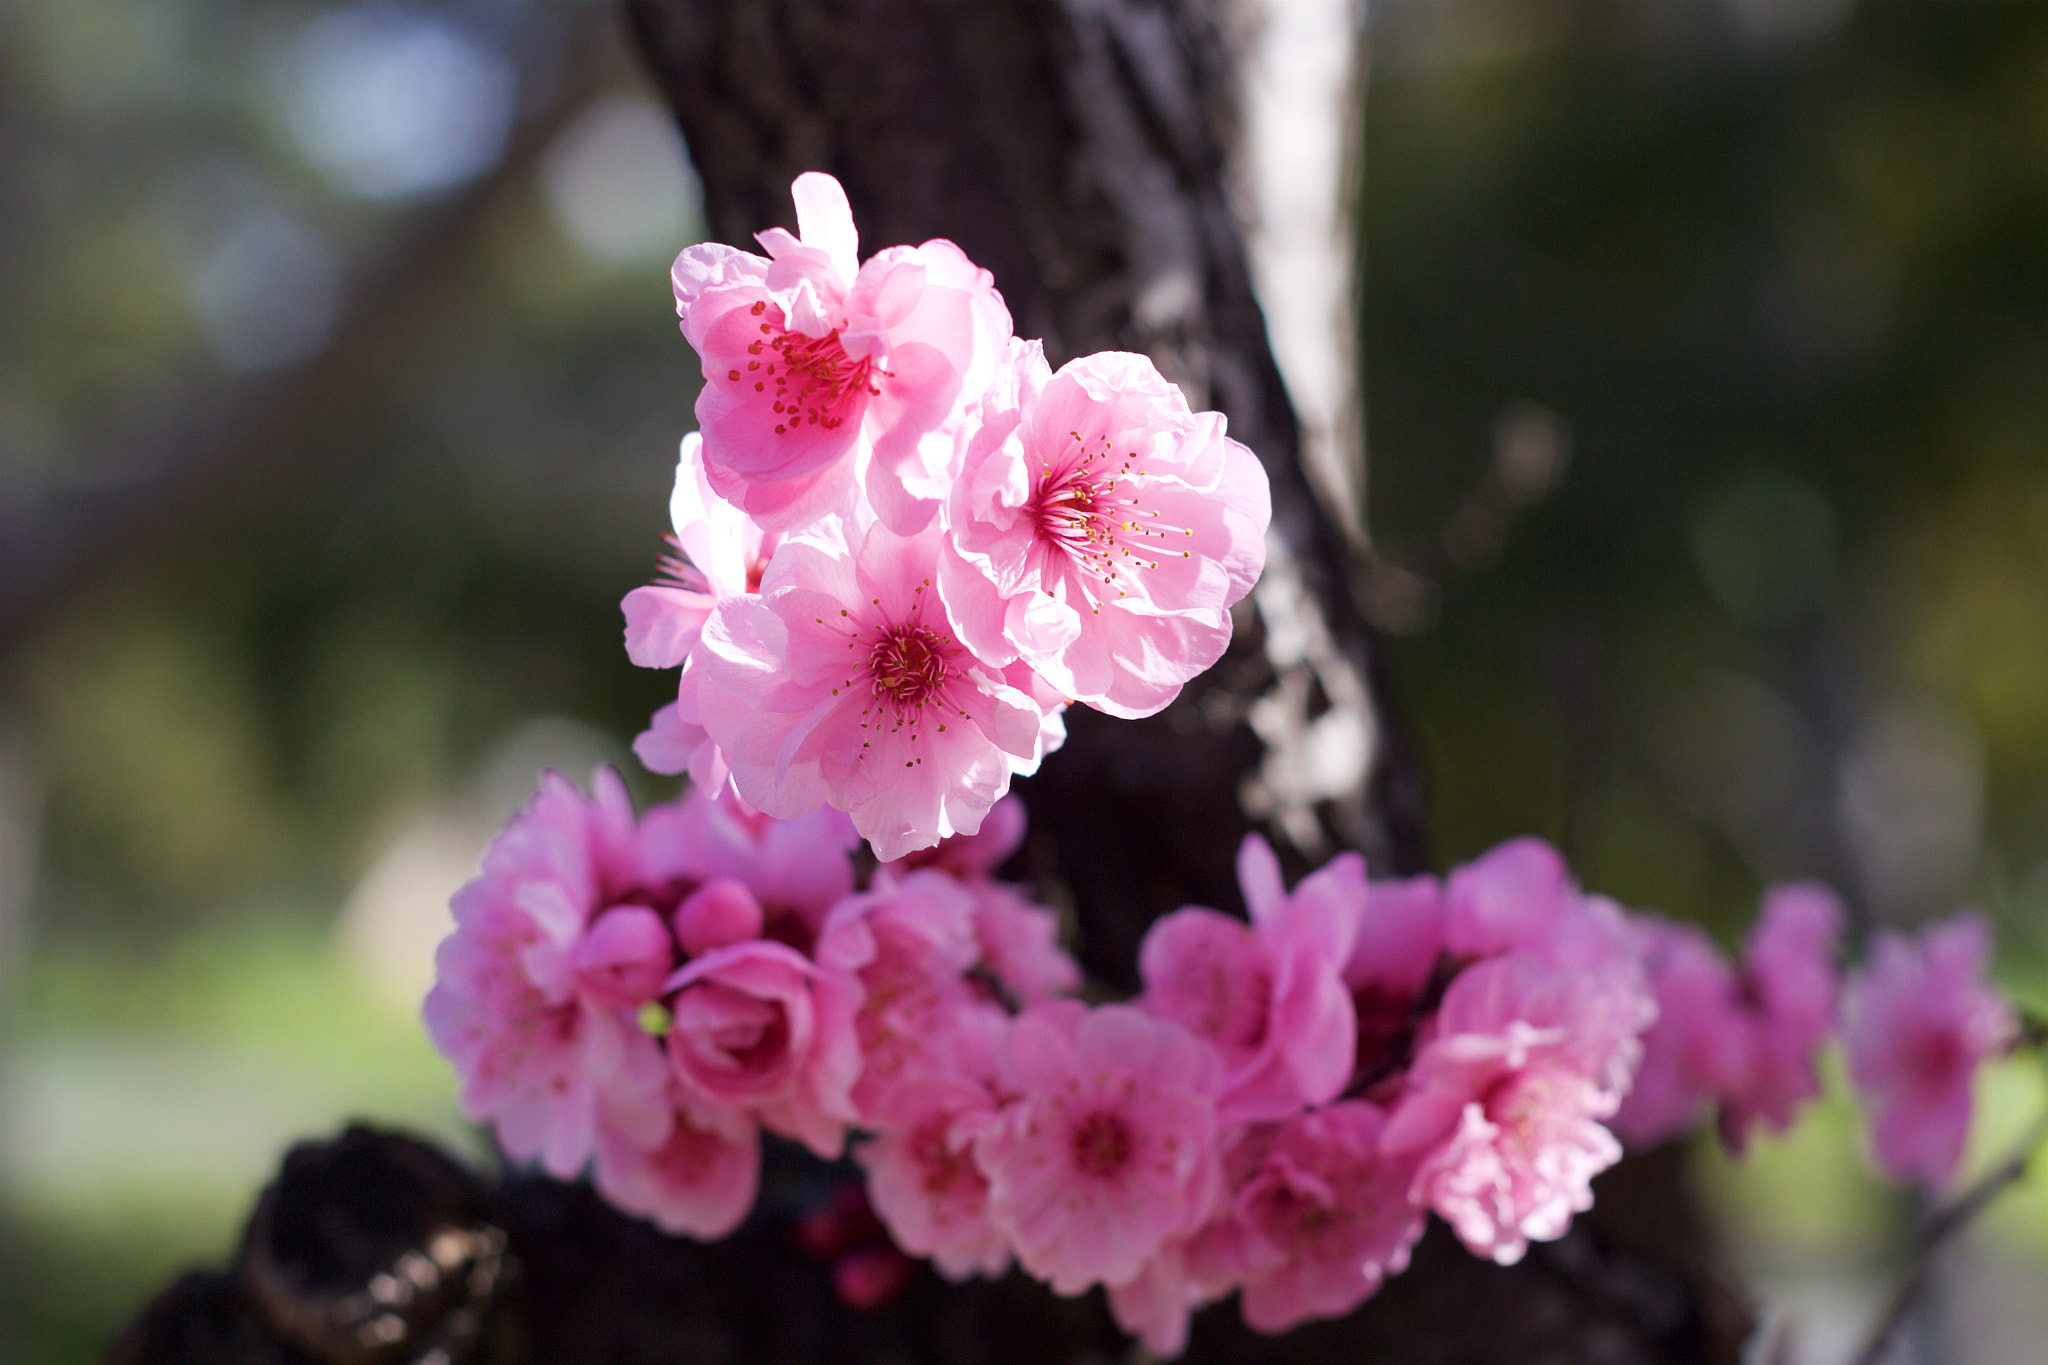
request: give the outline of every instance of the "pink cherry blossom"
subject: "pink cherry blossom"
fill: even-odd
[[[665,1139],[642,1145],[607,1127],[599,1129],[594,1176],[595,1187],[616,1209],[648,1219],[668,1233],[708,1240],[725,1237],[741,1223],[753,1205],[759,1182],[760,1148],[756,1122],[742,1113],[703,1101],[677,1086],[672,1094],[675,1118]]]
[[[705,722],[732,764],[733,781],[747,802],[772,815],[791,819],[826,805],[845,811],[885,862],[954,834],[973,833],[1016,773],[1034,769],[1047,744],[1044,707],[1031,693],[1028,668],[995,673],[966,649],[933,588],[939,528],[903,538],[882,525],[832,518],[780,547],[758,598],[728,599],[717,605],[699,648],[720,701],[705,706]]]
[[[1018,1096],[976,1140],[977,1160],[989,1184],[988,1211],[1026,1269],[1062,1294],[1075,1294],[1095,1283],[1119,1284],[1134,1279],[1169,1240],[1189,1234],[1208,1219],[1219,1196],[1214,1058],[1203,1044],[1176,1025],[1123,1005],[1087,1009],[1075,1001],[1055,1000],[1031,1006],[1011,1024],[1006,1042],[1007,1076]]]
[[[1153,1356],[1166,1360],[1177,1356],[1186,1349],[1191,1315],[1197,1308],[1226,1294],[1230,1286],[1208,1283],[1191,1262],[1189,1240],[1177,1238],[1166,1242],[1132,1279],[1107,1285],[1107,1296],[1114,1320],[1126,1331],[1137,1337]]]
[[[817,959],[823,967],[858,980],[864,997],[854,1020],[862,1058],[861,1076],[853,1094],[856,1111],[867,1127],[885,1127],[894,1120],[897,1091],[933,1067],[934,1052],[944,1049],[957,1029],[968,1027],[958,1016],[988,1007],[974,995],[965,977],[979,957],[973,922],[974,898],[954,878],[927,868],[877,890],[844,899],[834,907],[818,940]]]
[[[1306,1320],[1345,1314],[1375,1292],[1384,1276],[1403,1271],[1425,1220],[1407,1198],[1413,1169],[1379,1150],[1385,1117],[1379,1107],[1363,1101],[1346,1101],[1294,1118],[1258,1146],[1260,1155],[1249,1175],[1235,1186],[1233,1217],[1242,1230],[1242,1311],[1247,1324],[1262,1332],[1281,1333]]]
[[[1356,1026],[1354,1066],[1361,1077],[1378,1076],[1383,1084],[1398,1082],[1398,1069],[1418,1027],[1422,1008],[1431,1003],[1423,999],[1443,955],[1444,923],[1442,886],[1434,876],[1369,883],[1352,953],[1341,976],[1351,997]]]
[[[1290,897],[1271,848],[1256,834],[1246,837],[1239,854],[1239,880],[1253,919],[1251,924],[1199,907],[1184,908],[1154,922],[1140,948],[1140,969],[1146,983],[1143,1007],[1188,1029],[1220,1050],[1227,1072],[1219,1109],[1230,1119],[1278,1119],[1335,1097],[1351,1075],[1357,1031],[1352,1001],[1340,975],[1350,955],[1367,894],[1363,861],[1354,854],[1341,855],[1302,881]]]
[[[1705,1107],[1739,1087],[1749,1065],[1755,1021],[1740,999],[1735,971],[1700,929],[1645,916],[1639,921],[1646,971],[1659,1008],[1656,1022],[1644,1036],[1644,1051],[1631,1089],[1609,1127],[1632,1146],[1650,1146],[1683,1134],[1697,1124]]]
[[[1461,958],[1482,958],[1526,947],[1545,937],[1571,910],[1579,895],[1561,856],[1543,840],[1523,836],[1499,845],[1473,862],[1454,869],[1445,888],[1445,948]]]
[[[1036,344],[1018,343],[1006,385],[992,389],[947,504],[948,537],[940,565],[940,587],[973,652],[995,664],[1023,658],[1062,694],[1121,717],[1153,714],[1220,657],[1231,636],[1229,607],[1248,592],[1262,570],[1271,499],[1264,471],[1250,451],[1226,437],[1221,414],[1190,412],[1181,394],[1144,356],[1107,352],[1076,359],[1051,375]]]
[[[1887,930],[1875,935],[1868,965],[1848,986],[1843,1034],[1850,1076],[1870,1112],[1870,1143],[1877,1166],[1887,1175],[1937,1189],[1950,1181],[1962,1155],[1972,1113],[1972,1085],[1978,1066],[2010,1045],[2017,1025],[2011,1008],[1983,979],[1991,947],[1990,932],[1980,915],[1966,913],[1927,928],[1912,939]]]
[[[757,1116],[768,1129],[800,1141],[822,1156],[835,1158],[844,1147],[844,1126],[855,1118],[850,1093],[862,1065],[852,1022],[861,997],[858,983],[838,973],[826,971],[783,943],[755,940],[718,948],[688,962],[666,984],[672,1022],[666,1037],[670,1062],[679,1078],[704,1099]]]
[[[1510,1265],[1521,1258],[1529,1241],[1554,1239],[1591,1203],[1590,1178],[1619,1158],[1621,1147],[1601,1121],[1614,1114],[1655,1007],[1639,974],[1620,970],[1591,971],[1553,968],[1530,954],[1515,953],[1480,963],[1459,974],[1445,992],[1432,1039],[1420,1050],[1381,1140],[1385,1154],[1418,1163],[1410,1197],[1440,1213],[1473,1252]]]
[[[831,906],[854,889],[854,871],[850,855],[860,839],[844,813],[824,808],[792,820],[777,820],[752,809],[727,792],[715,797],[694,786],[680,802],[654,808],[643,818],[643,838],[667,875],[695,886],[721,880],[741,882],[758,902],[765,926],[758,932],[808,951]]]
[[[866,490],[884,521],[908,534],[929,521],[955,469],[968,408],[989,386],[1008,346],[1011,319],[988,274],[945,240],[883,250],[862,265],[850,208],[839,182],[827,175],[806,172],[791,185],[801,236],[776,228],[758,235],[769,260],[714,242],[688,248],[675,259],[672,281],[683,331],[702,359],[705,384],[697,403],[710,485],[764,526],[788,530],[834,510],[854,484],[857,459],[867,462]]]
[[[665,971],[666,944],[646,944],[636,927],[598,934],[598,952],[583,946],[614,908],[634,922],[648,872],[629,798],[614,772],[600,770],[589,800],[558,774],[546,773],[532,802],[501,833],[485,855],[482,872],[453,899],[456,927],[437,953],[437,979],[422,1008],[429,1035],[462,1075],[461,1105],[466,1117],[496,1125],[501,1145],[516,1160],[536,1159],[557,1177],[572,1177],[590,1158],[601,1122],[650,1144],[664,1136],[670,1119],[659,1049],[632,1021],[636,985],[653,966]]]
[[[1817,883],[1794,883],[1767,890],[1758,923],[1746,944],[1740,988],[1751,1019],[1749,1054],[1742,1073],[1722,1097],[1721,1134],[1730,1151],[1744,1151],[1750,1130],[1761,1121],[1780,1133],[1788,1128],[1799,1105],[1820,1092],[1813,1057],[1834,1026],[1837,980],[1833,957],[1842,921],[1841,906],[1832,892]]]
[[[934,1071],[918,1075],[901,1087],[896,1098],[896,1123],[856,1148],[856,1157],[867,1171],[873,1205],[899,1247],[915,1255],[929,1256],[944,1276],[957,1281],[974,1275],[999,1276],[1010,1262],[1009,1241],[988,1217],[989,1184],[977,1164],[974,1149],[979,1134],[996,1118],[996,1103],[986,1085],[968,1076]]]
[[[695,692],[699,671],[687,666],[711,609],[720,598],[755,592],[781,536],[761,529],[744,513],[712,492],[703,466],[701,435],[692,432],[683,441],[670,508],[676,556],[663,558],[658,582],[632,590],[623,601],[628,655],[634,663],[651,668],[683,667],[678,700],[657,712],[648,730],[635,740],[635,752],[651,770],[666,773],[690,772],[699,786],[716,791],[727,775],[722,758],[702,728]]]
[[[995,803],[974,835],[955,835],[880,868],[875,876],[882,884],[920,868],[938,868],[956,876],[975,898],[974,926],[981,953],[981,966],[1011,998],[1023,1004],[1078,989],[1081,979],[1079,966],[1059,944],[1059,919],[1053,911],[1029,901],[1018,888],[992,879],[990,874],[1011,856],[1024,840],[1027,818],[1024,804],[1012,794]]]

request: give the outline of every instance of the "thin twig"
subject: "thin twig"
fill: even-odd
[[[1895,1291],[1881,1321],[1863,1351],[1857,1356],[1853,1365],[1879,1365],[1914,1308],[1929,1280],[1937,1251],[1971,1223],[1998,1194],[2025,1175],[2029,1163],[2048,1134],[2048,1111],[2044,1111],[2009,1157],[1958,1198],[1929,1218],[1919,1237],[1913,1263]]]

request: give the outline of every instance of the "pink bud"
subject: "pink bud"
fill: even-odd
[[[676,913],[675,921],[677,936],[685,952],[694,957],[713,949],[761,937],[765,916],[758,899],[744,883],[732,878],[718,878],[704,884],[684,901]]]
[[[654,911],[638,904],[610,908],[601,914],[574,947],[571,962],[579,985],[591,998],[606,1004],[631,1007],[655,998],[674,965],[674,954],[667,929]]]

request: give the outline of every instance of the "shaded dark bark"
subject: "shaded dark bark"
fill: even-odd
[[[783,1146],[772,1147],[762,1209],[734,1238],[710,1246],[670,1238],[609,1208],[588,1187],[523,1177],[492,1188],[418,1142],[354,1128],[335,1140],[296,1147],[257,1210],[232,1271],[190,1274],[166,1290],[108,1352],[108,1365],[686,1365],[802,1365],[883,1360],[931,1365],[1061,1365],[1127,1359],[1127,1346],[1096,1295],[1063,1300],[1024,1275],[952,1286],[918,1265],[899,1294],[875,1311],[854,1311],[833,1293],[831,1260],[807,1248],[800,1218],[823,1196],[832,1174]],[[1626,1233],[1592,1219],[1511,1270],[1472,1258],[1438,1225],[1416,1250],[1414,1265],[1362,1312],[1270,1339],[1248,1331],[1229,1302],[1199,1315],[1187,1361],[1200,1365],[1287,1361],[1401,1365],[1609,1365],[1732,1361],[1742,1318],[1736,1306],[1663,1260],[1639,1255]],[[299,1288],[289,1308],[262,1283],[281,1274]],[[1600,1182],[1603,1206],[1617,1183],[1642,1177],[1625,1167]]]

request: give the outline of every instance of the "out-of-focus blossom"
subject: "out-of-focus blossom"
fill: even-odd
[[[1012,1023],[1006,1040],[1007,1080],[1018,1096],[977,1138],[976,1157],[989,1185],[989,1212],[1025,1268],[1063,1294],[1073,1295],[1096,1283],[1118,1284],[1135,1279],[1168,1241],[1191,1233],[1210,1217],[1219,1193],[1214,1058],[1207,1047],[1180,1027],[1127,1006],[1086,1007],[1058,999],[1030,1007]]]
[[[766,1128],[804,1143],[820,1156],[836,1157],[844,1147],[846,1125],[856,1117],[850,1095],[862,1063],[853,1023],[861,992],[856,981],[822,968],[783,943],[755,940],[714,949],[682,966],[666,984],[671,1022],[666,1038],[670,1062],[679,1078],[696,1093],[712,1101],[757,1116]]]
[[[738,1227],[752,1207],[759,1185],[760,1145],[756,1121],[736,1110],[694,1099],[678,1085],[673,1094],[674,1119],[663,1141],[638,1146],[617,1133],[602,1131],[597,1145],[594,1183],[605,1199],[624,1212],[648,1219],[668,1233],[708,1240],[724,1237]]]
[[[614,956],[578,950],[614,909],[631,919],[645,913],[650,867],[624,786],[609,769],[600,771],[588,800],[558,773],[546,773],[532,802],[502,831],[485,855],[482,872],[453,898],[456,927],[437,953],[437,980],[422,1009],[429,1034],[462,1076],[461,1107],[473,1121],[494,1123],[508,1156],[537,1160],[554,1176],[570,1178],[589,1160],[602,1125],[647,1144],[667,1133],[669,1114],[660,1050],[634,1023],[628,983],[646,977],[649,964],[665,972],[665,943],[649,952],[632,930],[600,944],[627,950]]]
[[[1621,1146],[1601,1122],[1615,1113],[1654,1006],[1638,974],[1622,971],[1557,970],[1526,954],[1511,954],[1469,967],[1450,984],[1435,1022],[1434,1036],[1418,1053],[1404,1094],[1388,1120],[1381,1149],[1391,1157],[1417,1163],[1411,1197],[1442,1215],[1472,1251],[1506,1265],[1521,1259],[1529,1241],[1560,1237],[1575,1214],[1591,1206],[1590,1178],[1619,1158]]]
[[[1250,924],[1201,907],[1183,908],[1156,921],[1140,947],[1140,966],[1146,987],[1141,1003],[1148,1011],[1181,1025],[1219,1049],[1226,1069],[1219,1108],[1227,1119],[1276,1120],[1335,1097],[1352,1074],[1356,1019],[1341,974],[1351,954],[1366,896],[1364,864],[1355,854],[1340,855],[1287,894],[1274,853],[1262,838],[1251,834],[1239,850],[1239,880],[1253,920]]]
[[[1972,1115],[1972,1085],[1978,1066],[2010,1045],[2017,1029],[2012,1009],[1983,979],[1992,941],[1983,918],[1966,912],[1910,938],[1886,930],[1875,937],[1868,966],[1851,980],[1845,1001],[1844,1042],[1850,1076],[1870,1112],[1870,1145],[1877,1165],[1885,1174],[1936,1189],[1948,1184],[1960,1160]]]
[[[1771,888],[1765,895],[1759,920],[1746,945],[1739,989],[1750,1017],[1749,1052],[1741,1077],[1722,1095],[1721,1134],[1730,1151],[1743,1152],[1751,1131],[1760,1121],[1780,1133],[1788,1128],[1799,1106],[1820,1092],[1813,1058],[1835,1025],[1837,982],[1834,953],[1842,922],[1840,903],[1830,890],[1816,883],[1796,883]]]

